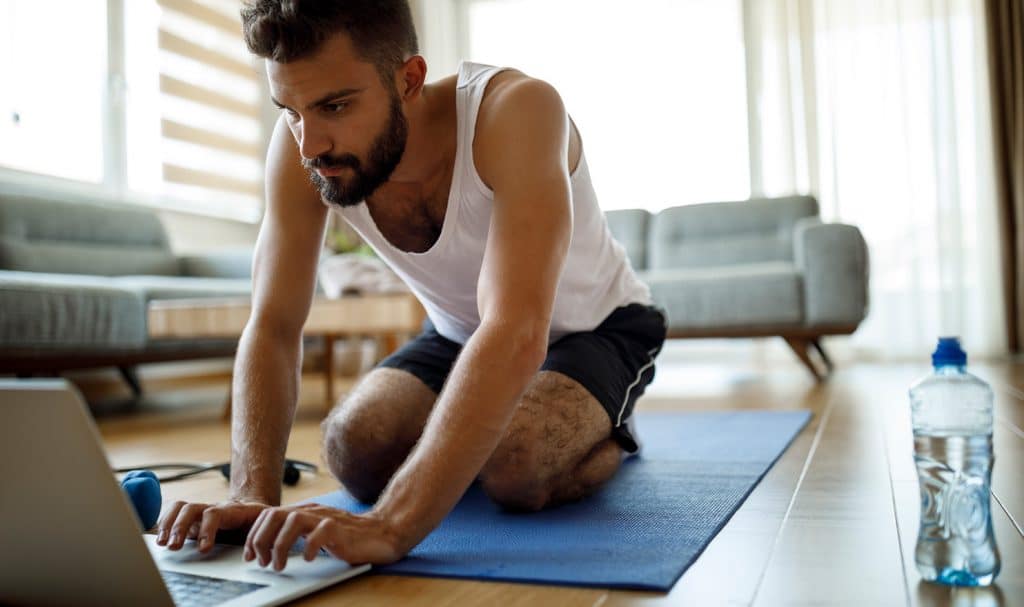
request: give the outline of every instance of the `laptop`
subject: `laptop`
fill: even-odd
[[[278,605],[366,572],[371,565],[354,566],[324,553],[308,563],[295,549],[281,573],[243,560],[241,545],[216,544],[208,554],[200,554],[192,539],[178,552],[156,545],[154,535],[141,533],[133,507],[115,479],[105,455],[97,428],[81,395],[65,380],[0,380],[0,605],[139,605],[155,606],[220,605],[224,607]]]

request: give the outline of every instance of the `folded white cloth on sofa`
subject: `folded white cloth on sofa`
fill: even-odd
[[[382,260],[364,255],[348,253],[331,256],[321,260],[318,271],[320,283],[328,298],[337,298],[347,294],[372,294],[409,292],[408,287]]]

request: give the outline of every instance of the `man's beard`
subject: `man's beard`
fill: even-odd
[[[344,154],[337,156],[321,155],[311,160],[303,160],[303,165],[309,172],[310,178],[319,191],[324,201],[334,205],[344,207],[357,205],[367,198],[382,184],[388,180],[404,153],[408,132],[407,122],[402,112],[398,96],[392,94],[389,120],[384,130],[373,142],[365,168],[357,156],[350,154]],[[350,167],[354,175],[344,183],[340,177],[323,177],[316,172],[317,168],[339,168]]]

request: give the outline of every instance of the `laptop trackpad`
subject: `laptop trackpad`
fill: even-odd
[[[198,550],[198,544],[193,540],[186,540],[181,549],[174,551],[164,547],[163,551],[160,555],[160,560],[165,562],[184,563],[201,562],[211,560],[217,560],[223,558],[230,558],[225,555],[240,554],[243,549],[237,546],[219,544],[215,544],[210,550],[204,553]]]

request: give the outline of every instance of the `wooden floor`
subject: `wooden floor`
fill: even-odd
[[[630,605],[1024,605],[1024,362],[972,364],[972,371],[989,381],[996,391],[995,462],[992,504],[995,530],[1002,557],[1002,571],[994,587],[982,590],[952,589],[921,582],[913,558],[919,507],[917,481],[913,460],[907,388],[928,370],[925,365],[844,364],[825,385],[815,385],[797,364],[690,360],[683,359],[660,362],[657,379],[637,406],[639,410],[811,409],[813,419],[691,568],[668,594],[374,575],[357,578],[297,602],[303,605],[580,605],[608,607]],[[99,424],[113,465],[124,466],[160,461],[218,461],[229,457],[229,429],[217,419],[227,380],[223,377],[185,383],[147,385],[149,395],[135,414],[99,414]],[[303,380],[300,407],[287,452],[290,457],[322,463],[319,446],[323,385],[313,374]],[[176,499],[215,501],[225,497],[226,484],[219,474],[165,485],[165,502]],[[328,473],[305,477],[297,487],[284,489],[285,504],[337,489]]]

